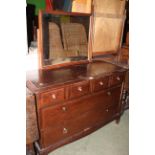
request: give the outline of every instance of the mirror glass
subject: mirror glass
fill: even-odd
[[[86,60],[88,59],[88,46],[89,26],[89,22],[90,18],[89,16],[61,15],[45,13],[43,13],[42,18],[42,30],[43,56],[43,64],[44,66],[49,65],[60,64],[68,62]]]

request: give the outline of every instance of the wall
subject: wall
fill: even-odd
[[[38,14],[39,9],[45,9],[45,0],[26,0],[27,4],[34,4],[36,7],[35,11],[35,15],[39,15]]]

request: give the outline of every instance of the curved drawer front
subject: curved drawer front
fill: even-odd
[[[90,93],[90,86],[89,81],[85,81],[81,82],[74,84],[69,87],[69,98],[71,99],[75,98],[80,97],[89,93]]]
[[[61,88],[47,92],[41,94],[41,106],[45,106],[51,104],[53,104],[64,101],[65,99],[64,88]]]
[[[43,147],[46,147],[55,143],[60,142],[60,141],[75,135],[75,134],[82,133],[86,132],[87,131],[96,125],[102,123],[106,123],[106,122],[111,120],[115,115],[116,111],[116,107],[114,106],[112,107],[110,107],[103,110],[104,109],[93,110],[88,112],[84,114],[79,117],[78,117],[73,120],[69,120],[65,122],[65,123],[60,126],[55,127],[51,128],[49,128],[46,130],[42,131],[41,137],[42,141]]]
[[[41,110],[41,129],[45,129],[54,126],[61,126],[64,122],[66,120],[70,120],[74,119],[87,112],[95,109],[99,109],[103,110],[110,106],[117,105],[118,105],[120,96],[121,87],[116,87],[118,88],[109,89],[106,91],[104,91],[99,93],[95,93],[94,95],[83,98],[84,99],[75,100],[65,103],[61,105],[53,106],[48,107]]]

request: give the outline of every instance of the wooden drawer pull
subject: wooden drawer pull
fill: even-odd
[[[102,86],[104,83],[101,81],[98,83]]]
[[[40,87],[41,86],[45,85],[43,83],[39,83]]]
[[[63,128],[63,134],[67,134],[68,132],[69,131],[65,128]]]
[[[106,93],[108,94],[106,95],[111,96],[111,92],[110,91]]]
[[[56,99],[56,95],[54,94],[52,94],[52,99]]]
[[[119,76],[116,78],[119,82],[120,81],[120,77]]]
[[[109,112],[109,109],[106,109],[106,112]]]
[[[85,132],[89,130],[90,130],[89,126],[87,129],[86,127],[83,131]]]
[[[65,111],[66,111],[66,107],[62,107],[62,110]]]
[[[78,87],[78,89],[77,87],[78,91],[82,92],[80,91],[82,91],[82,87]]]

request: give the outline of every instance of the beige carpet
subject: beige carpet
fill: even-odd
[[[129,155],[129,111],[127,110],[123,115],[119,124],[117,125],[114,121],[100,129],[93,133],[79,140],[64,146],[50,153],[49,155]]]

